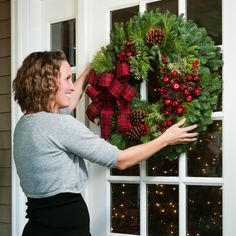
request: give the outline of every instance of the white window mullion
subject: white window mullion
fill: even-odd
[[[147,186],[145,182],[143,180],[145,179],[146,175],[146,161],[144,161],[140,163],[140,175],[141,179],[140,186],[140,236],[146,236],[147,234]]]
[[[186,227],[187,221],[186,223],[187,215],[187,207],[186,200],[187,202],[186,192],[187,188],[186,185],[183,180],[185,179],[186,175],[187,167],[186,154],[184,153],[185,154],[181,154],[179,158],[179,176],[180,180],[179,185],[179,235],[186,235]]]
[[[179,15],[182,14],[184,14],[186,17],[186,0],[179,0],[178,3],[178,9]]]
[[[107,218],[106,220],[107,224],[106,225],[106,230],[108,236],[111,231],[112,214],[111,216],[112,209],[111,194],[111,184],[113,184],[107,181],[106,182],[106,199],[107,199],[106,203],[107,215],[106,213]],[[108,170],[107,172],[109,172]]]

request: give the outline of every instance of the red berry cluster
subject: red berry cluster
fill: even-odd
[[[147,135],[150,131],[148,124],[148,122],[145,122],[139,125],[139,126],[141,130],[141,134],[143,135]]]
[[[166,120],[161,124],[159,126],[160,129],[165,129],[171,126],[175,121],[177,115],[181,116],[185,113],[186,108],[184,104],[186,102],[192,102],[194,98],[198,97],[201,93],[200,82],[200,77],[198,73],[197,68],[199,64],[199,60],[195,60],[192,65],[192,70],[191,74],[187,73],[185,75],[181,75],[178,71],[170,71],[167,66],[161,69],[162,77],[161,86],[155,89],[155,90],[160,96],[162,100],[162,113]],[[166,65],[167,61],[164,55],[162,55],[162,62]]]
[[[135,50],[136,52],[136,47],[132,40],[127,40],[125,46],[124,51],[119,52],[117,55],[118,60],[121,61],[125,61],[123,60],[127,61],[129,57],[134,56],[136,54]]]

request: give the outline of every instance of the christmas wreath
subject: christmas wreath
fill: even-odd
[[[220,53],[220,48],[215,45],[213,40],[209,37],[205,28],[197,26],[194,22],[187,20],[182,16],[173,15],[168,12],[162,14],[158,9],[155,11],[145,12],[134,17],[125,23],[116,23],[110,34],[111,38],[110,44],[101,48],[92,61],[92,71],[89,78],[89,85],[86,92],[92,101],[86,111],[88,118],[93,122],[98,116],[101,129],[101,136],[122,149],[140,143],[144,143],[159,136],[169,127],[184,117],[187,119],[185,126],[195,123],[199,124],[198,132],[204,132],[212,121],[211,115],[216,108],[222,87],[222,83],[220,69],[223,64]],[[170,159],[178,157],[180,153],[186,152],[188,145],[176,145],[167,147],[160,152]],[[148,82],[148,99],[143,99],[140,95],[140,87],[143,80]]]

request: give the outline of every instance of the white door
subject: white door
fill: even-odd
[[[223,73],[224,84],[223,109],[219,106],[213,115],[214,122],[207,132],[211,139],[216,153],[211,152],[210,148],[208,149],[203,136],[203,145],[199,144],[197,148],[190,152],[191,158],[187,159],[186,155],[182,155],[177,162],[173,163],[164,160],[143,162],[136,168],[123,172],[110,171],[89,163],[90,183],[86,191],[86,195],[91,217],[91,231],[94,236],[113,235],[170,236],[168,235],[183,236],[204,236],[208,235],[227,236],[235,235],[235,230],[232,218],[235,213],[235,203],[232,198],[236,193],[233,186],[233,172],[236,162],[234,158],[235,150],[229,145],[233,143],[229,130],[236,124],[229,123],[233,116],[229,103],[232,107],[232,100],[229,99],[227,89],[231,90],[230,95],[235,96],[229,83],[235,83],[229,75],[231,69],[225,65]],[[109,34],[113,21],[126,20],[138,11],[142,12],[147,9],[159,7],[163,10],[167,9],[178,14],[184,13],[189,19],[198,20],[199,24],[208,28],[208,32],[218,45],[221,45],[224,61],[230,64],[230,45],[235,48],[232,38],[228,39],[229,29],[233,27],[228,14],[230,8],[225,1],[197,1],[190,0],[186,1],[176,0],[163,1],[107,0],[90,0],[88,6],[88,20],[90,28],[89,49],[94,54],[100,47],[109,43]],[[146,93],[144,88],[141,94],[145,97]],[[91,128],[95,130],[94,125],[90,124]]]

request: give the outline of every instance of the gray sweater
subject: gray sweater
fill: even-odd
[[[22,116],[16,126],[14,133],[14,158],[22,189],[27,197],[36,198],[48,197],[59,193],[66,192],[80,193],[84,188],[88,179],[88,175],[84,159],[110,168],[115,166],[118,154],[118,149],[103,139],[93,133],[79,121],[70,115],[56,114],[44,112],[40,112]]]

